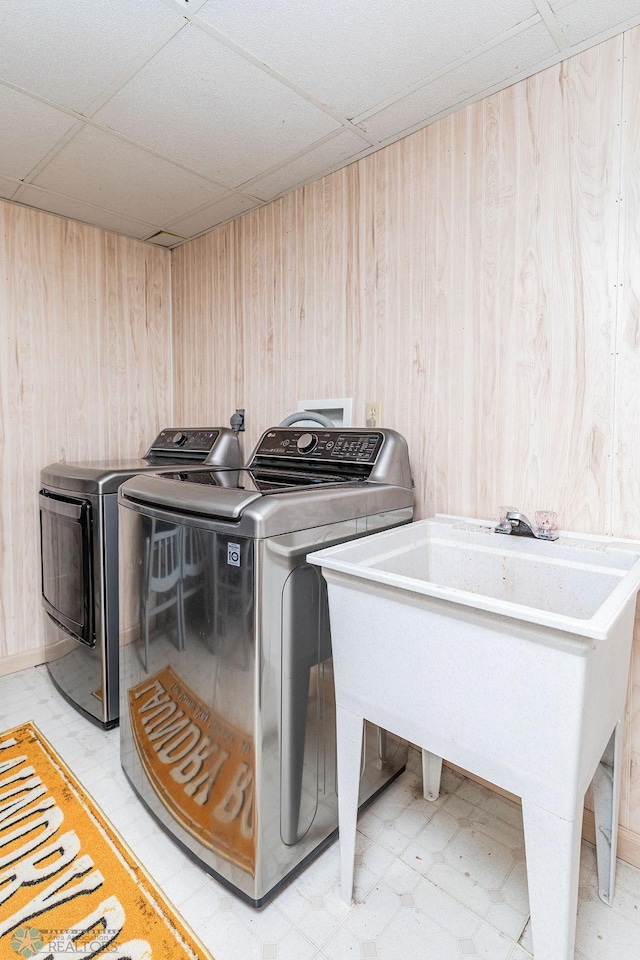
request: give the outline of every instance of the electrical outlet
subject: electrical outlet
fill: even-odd
[[[381,401],[367,401],[365,405],[365,422],[367,427],[371,428],[380,427],[381,425]]]

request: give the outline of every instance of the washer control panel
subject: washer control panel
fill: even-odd
[[[328,463],[351,463],[374,464],[383,444],[383,434],[378,431],[341,430],[337,428],[317,431],[277,428],[265,432],[254,454],[254,458],[284,458],[307,462],[322,461]]]

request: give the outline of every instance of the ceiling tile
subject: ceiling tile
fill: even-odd
[[[245,0],[241,3],[222,3],[218,0],[211,0],[198,11],[196,20],[203,19],[274,69],[348,118],[352,118],[412,85],[537,13],[533,0],[493,0],[486,2],[447,3],[437,0],[310,0],[302,4],[295,0],[267,3],[262,0]]]
[[[192,26],[180,32],[96,114],[96,119],[204,175],[234,186],[265,171],[339,127],[339,123],[322,111],[198,28]]]
[[[21,179],[25,178],[66,132],[77,122],[74,118],[5,86],[0,85],[0,128],[2,132],[0,139],[0,173]]]
[[[36,207],[49,212],[140,239],[144,238],[154,229],[154,225],[149,223],[143,223],[95,207],[77,200],[49,192],[29,184],[25,184],[15,198],[18,202]]]
[[[21,182],[18,180],[13,180],[7,177],[0,175],[0,197],[7,199],[12,198],[17,189],[21,186]]]
[[[266,201],[271,199],[307,180],[319,177],[336,165],[347,163],[350,159],[360,155],[368,149],[368,144],[354,133],[346,131],[310,151],[303,156],[285,165],[271,174],[250,183],[246,187],[252,194]]]
[[[257,200],[238,194],[232,194],[189,215],[178,219],[167,225],[170,230],[184,237],[192,237],[232,218],[258,205]]]
[[[86,126],[47,166],[34,180],[35,184],[62,194],[135,219],[160,226],[184,212],[198,207],[222,193],[219,188],[197,176],[97,128]]]
[[[179,16],[159,0],[107,0],[67,0],[55,2],[47,0],[1,0],[2,27],[0,33],[0,77],[56,102],[79,111],[83,111]]]
[[[540,61],[557,54],[557,48],[544,25],[538,25],[514,36],[485,52],[480,56],[443,75],[359,124],[365,131],[379,142],[398,135],[442,113],[471,98],[477,98],[494,85],[502,84],[515,74],[526,71]]]
[[[574,45],[601,34],[629,21],[640,22],[640,0],[567,0],[561,0],[552,5],[555,16],[568,39]]]

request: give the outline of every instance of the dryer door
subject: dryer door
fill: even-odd
[[[63,496],[44,489],[39,494],[40,515],[42,603],[46,611],[67,634],[91,647],[95,646],[95,636],[93,608],[92,552],[92,506],[88,500]]]

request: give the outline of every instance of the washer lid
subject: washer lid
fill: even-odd
[[[294,477],[287,484],[283,473],[276,479],[244,469],[239,471],[165,471],[154,474],[138,475],[126,481],[119,490],[119,504],[142,512],[159,511],[164,515],[171,514],[176,522],[197,518],[198,525],[209,527],[233,524],[238,535],[259,538],[268,537],[412,506],[412,493],[406,488],[363,480],[346,480],[333,477]]]
[[[157,471],[141,479],[139,483],[129,483],[123,494],[123,499],[163,506],[182,513],[195,513],[224,519],[237,520],[249,506],[264,497],[283,497],[304,490],[307,497],[330,487],[358,484],[362,485],[362,481],[345,479],[339,476],[291,471],[256,471],[245,468],[241,470],[210,470],[190,468],[183,470]]]

